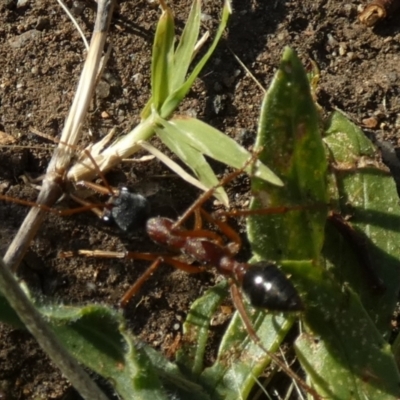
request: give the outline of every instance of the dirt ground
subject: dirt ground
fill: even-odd
[[[306,64],[313,59],[320,69],[321,75],[317,94],[319,104],[327,111],[338,108],[346,112],[356,123],[395,151],[400,147],[396,131],[400,124],[399,112],[400,40],[398,17],[388,19],[373,30],[358,23],[357,15],[365,3],[358,1],[306,0],[234,1],[229,30],[180,109],[180,113],[194,115],[235,138],[246,147],[251,146],[255,136],[259,111],[263,93],[235,60],[231,51],[237,55],[264,87],[268,87],[285,45],[294,48]],[[86,53],[78,32],[55,0],[0,0],[0,130],[11,136],[5,144],[30,147],[1,148],[0,153],[0,193],[35,201],[37,190],[23,183],[20,177],[24,174],[34,178],[43,174],[51,155],[51,142],[32,133],[31,127],[54,137],[59,135],[72,100]],[[37,295],[70,304],[98,302],[116,305],[122,294],[146,267],[146,263],[117,260],[60,259],[57,254],[62,251],[84,248],[93,249],[154,251],[155,247],[142,233],[130,238],[111,226],[106,226],[90,212],[66,218],[49,215],[23,263],[20,273]],[[104,77],[100,83],[84,129],[88,141],[88,130],[96,140],[115,126],[120,134],[128,131],[139,121],[139,114],[149,97],[150,60],[153,35],[160,12],[154,1],[120,1],[112,22],[111,33],[113,48]],[[190,304],[216,279],[211,273],[195,277],[165,267],[142,287],[141,295],[125,312],[131,317],[131,329],[145,341],[164,351],[172,344]],[[27,333],[0,324],[0,397],[10,399],[56,399],[77,398],[69,394],[69,386]],[[106,176],[114,186],[128,186],[148,195],[154,214],[176,218],[199,194],[155,161],[122,165]],[[12,203],[0,202],[0,227],[1,249],[3,254],[27,212],[26,208]],[[93,29],[95,2],[67,1],[88,39]],[[215,32],[221,1],[205,0],[202,19],[204,28]],[[178,29],[182,28],[190,7],[190,0],[177,0],[170,3],[176,15]],[[247,187],[244,177],[229,192],[237,200]],[[217,172],[224,170],[218,164]]]

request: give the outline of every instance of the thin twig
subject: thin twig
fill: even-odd
[[[80,79],[77,90],[58,145],[49,164],[37,202],[46,206],[51,206],[62,196],[66,172],[74,155],[75,147],[79,139],[81,128],[89,106],[95,86],[96,78],[105,42],[115,0],[99,0],[95,25],[89,50]],[[4,259],[6,265],[15,271],[18,267],[31,241],[37,233],[46,213],[42,207],[32,207],[13,241],[8,249]]]
[[[264,93],[266,93],[266,90],[253,74],[242,61],[234,52],[228,45],[227,47],[228,49],[231,53],[235,59],[239,64],[246,72],[248,75],[256,84],[261,90]]]
[[[0,257],[0,291],[7,300],[25,326],[35,338],[40,346],[61,371],[63,375],[67,378],[84,399],[91,400],[107,400],[107,396],[103,393],[77,361],[69,353],[61,344],[43,318],[22,290],[14,277]]]
[[[81,28],[69,9],[62,0],[57,0],[60,5],[68,16],[80,34],[86,48],[86,50],[89,50],[89,45],[87,40]]]
[[[193,177],[189,174],[181,167],[171,159],[163,153],[149,143],[145,141],[139,141],[138,144],[144,149],[155,156],[169,168],[182,178],[192,185],[206,192],[207,187],[198,180]]]

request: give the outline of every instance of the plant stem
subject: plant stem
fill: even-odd
[[[154,129],[155,123],[152,116],[150,116],[144,120],[129,133],[123,136],[99,154],[93,156],[93,158],[100,169],[100,170],[104,172],[110,169],[123,159],[131,156],[142,148],[138,142],[149,140],[154,134]],[[72,181],[87,180],[91,180],[96,176],[96,172],[93,167],[93,161],[87,158],[88,159],[80,159],[78,163],[74,164],[68,172],[67,179]]]
[[[115,0],[99,0],[95,25],[89,50],[80,79],[73,103],[65,123],[59,145],[55,150],[48,166],[41,190],[38,196],[37,204],[50,207],[63,195],[63,185],[65,181],[65,173],[71,163],[74,153],[74,147],[79,140],[81,128],[88,109],[95,85],[96,77],[99,67],[102,53],[105,42]],[[3,260],[10,269],[16,271],[30,244],[40,227],[46,213],[45,208],[35,207],[30,210],[13,241],[9,247]]]

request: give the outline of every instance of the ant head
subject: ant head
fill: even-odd
[[[304,307],[297,291],[291,282],[279,268],[274,263],[263,261],[258,263],[251,265],[244,275],[242,285],[243,290],[254,307],[268,309],[272,311],[301,311]]]
[[[175,222],[167,218],[155,217],[156,218],[151,218],[147,221],[146,226],[146,231],[149,237],[156,243],[162,245],[166,245],[172,247],[174,246],[174,238],[173,234],[171,234],[174,223]],[[178,247],[181,246],[182,241],[186,240],[182,237],[178,237]]]
[[[112,221],[122,230],[125,232],[130,232],[144,229],[147,220],[149,216],[150,208],[148,200],[143,196],[136,193],[131,193],[125,186],[119,190],[118,195],[112,198],[111,203],[110,201],[111,207],[103,216],[103,220],[107,222]]]

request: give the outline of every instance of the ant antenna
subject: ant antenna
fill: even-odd
[[[188,219],[188,217],[206,201],[211,197],[213,193],[216,189],[225,185],[233,180],[237,177],[244,172],[247,167],[255,162],[260,154],[263,150],[262,146],[261,148],[255,151],[242,167],[225,176],[225,177],[220,180],[218,184],[212,187],[199,196],[197,200],[193,203],[175,223],[172,228],[173,229],[177,228]]]

